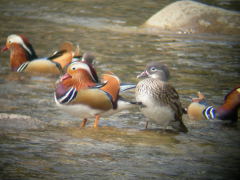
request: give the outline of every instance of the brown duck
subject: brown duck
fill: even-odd
[[[135,93],[136,99],[138,103],[142,104],[141,109],[142,113],[151,121],[161,126],[165,129],[168,126],[172,126],[176,130],[184,132],[188,131],[185,125],[183,124],[182,119],[183,109],[177,92],[174,87],[167,82],[169,75],[169,71],[167,66],[158,62],[152,62],[147,64],[146,68],[141,74],[136,77],[139,78],[145,78],[137,84]],[[148,125],[148,121],[146,122],[146,129]]]

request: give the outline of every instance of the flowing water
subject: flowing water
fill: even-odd
[[[84,130],[79,128],[79,119],[59,110],[55,105],[53,97],[54,85],[57,77],[47,77],[31,76],[10,72],[9,63],[9,53],[0,53],[0,112],[5,113],[27,115],[39,120],[42,126],[31,129],[12,124],[10,128],[0,128],[0,179],[234,179],[240,175],[240,141],[239,124],[231,126],[219,121],[204,121],[192,122],[184,115],[184,120],[189,130],[187,134],[159,131],[156,125],[151,124],[149,130],[144,129],[146,119],[136,108],[106,117],[100,119],[100,128],[96,129],[92,128],[93,118]],[[148,61],[161,61],[169,65],[171,73],[171,82],[179,92],[183,105],[187,106],[199,90],[205,94],[209,103],[217,106],[222,103],[224,95],[231,89],[239,84],[240,66],[240,45],[238,36],[230,36],[202,34],[195,35],[157,34],[138,32],[138,26],[160,9],[173,1],[169,0],[144,1],[138,0],[129,1],[99,0],[43,0],[39,1],[25,0],[1,0],[0,7],[0,25],[1,46],[5,43],[7,36],[11,34],[23,34],[29,38],[39,56],[47,56],[52,54],[63,41],[70,41],[81,46],[82,51],[91,51],[96,57],[96,66],[99,73],[111,71],[118,75],[123,82],[137,83],[136,77]],[[233,10],[239,11],[239,2],[228,0],[221,1],[215,0],[208,3]],[[133,92],[126,92],[124,97],[134,98]]]

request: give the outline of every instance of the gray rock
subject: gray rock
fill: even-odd
[[[167,6],[155,14],[145,22],[142,26],[143,27],[160,29],[166,31],[174,31],[180,33],[202,33],[233,34],[240,35],[240,13],[223,9],[221,8],[211,6],[196,2],[184,0],[185,1],[178,1],[171,4]]]
[[[43,122],[35,118],[31,118],[33,117],[18,114],[14,114],[0,113],[0,127],[1,131],[4,130],[20,130],[35,129],[44,128],[46,124]]]

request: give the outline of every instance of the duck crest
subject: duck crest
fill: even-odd
[[[97,84],[99,81],[98,76],[94,67],[93,66],[95,57],[91,54],[91,53],[87,52],[83,54],[82,59],[81,61],[86,64],[87,64],[90,69],[91,73],[93,77],[93,79]]]
[[[26,51],[28,55],[28,60],[31,60],[39,58],[38,57],[36,54],[34,49],[32,45],[27,38],[23,35],[19,35],[22,39],[24,43],[26,46],[25,48],[23,44],[23,47]]]
[[[89,67],[93,77],[93,79],[95,83],[98,83],[99,81],[97,74],[93,66],[91,65],[93,64],[85,63],[88,64]]]

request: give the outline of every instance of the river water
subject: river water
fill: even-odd
[[[100,118],[100,128],[96,129],[92,128],[92,119],[84,130],[79,128],[79,119],[61,111],[55,106],[53,97],[54,85],[57,77],[46,77],[30,76],[10,72],[9,63],[9,53],[0,53],[0,112],[25,115],[38,119],[45,126],[33,129],[14,127],[14,123],[11,128],[1,128],[0,135],[0,179],[234,179],[240,175],[240,143],[239,122],[233,127],[219,121],[204,121],[192,122],[184,115],[184,120],[190,131],[186,134],[159,131],[153,123],[147,131],[144,128],[146,118],[136,109],[129,110],[107,117]],[[29,38],[39,56],[47,56],[52,54],[63,41],[70,41],[81,46],[82,51],[91,51],[96,57],[96,66],[99,73],[111,71],[118,75],[123,82],[138,83],[136,77],[148,61],[161,61],[169,65],[171,73],[170,82],[175,86],[179,93],[184,107],[189,104],[191,99],[199,90],[205,94],[209,103],[218,106],[222,103],[225,94],[239,83],[240,67],[240,44],[238,36],[225,35],[193,34],[184,35],[174,34],[155,34],[139,32],[137,27],[157,11],[173,1],[169,0],[148,1],[134,0],[130,1],[98,0],[43,0],[39,1],[21,0],[1,0],[0,7],[0,25],[1,45],[5,43],[7,36],[11,34],[23,34]],[[239,2],[228,0],[220,1],[202,1],[203,2],[233,10],[239,11]],[[132,91],[124,94],[129,98],[134,98]]]

